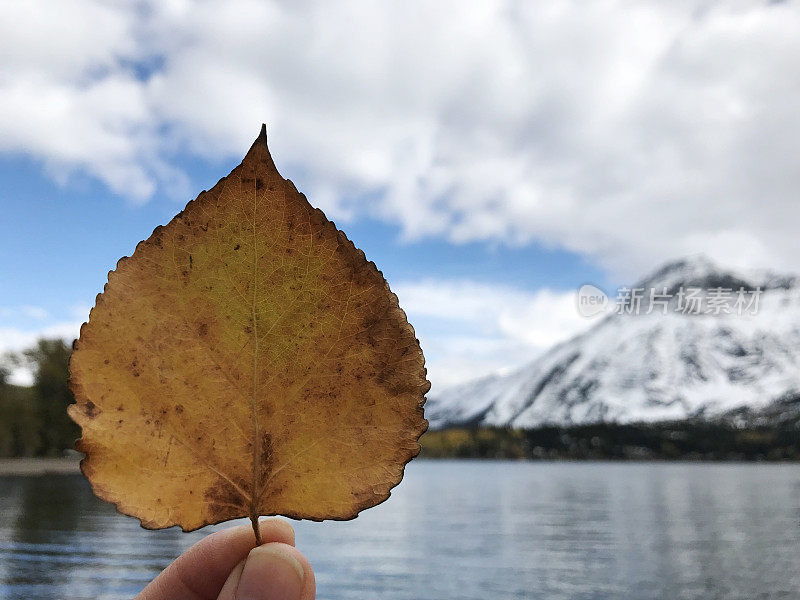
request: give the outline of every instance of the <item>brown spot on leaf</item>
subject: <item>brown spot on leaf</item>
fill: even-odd
[[[247,499],[242,494],[243,486],[248,484],[245,480],[241,479],[237,482],[233,482],[224,477],[220,477],[216,480],[215,485],[209,487],[204,494],[204,500],[209,504],[212,514],[223,516],[222,520],[226,520],[240,515],[241,511],[246,511],[247,507]]]

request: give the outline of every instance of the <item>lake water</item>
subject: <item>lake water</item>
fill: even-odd
[[[309,557],[317,576],[319,598],[436,600],[525,598],[555,600],[741,599],[800,598],[800,465],[620,463],[549,463],[437,461],[417,461],[408,466],[406,478],[388,501],[348,523],[295,523],[298,547]],[[207,532],[144,531],[136,520],[115,514],[113,508],[94,498],[82,476],[0,477],[0,599],[130,599],[175,556]]]

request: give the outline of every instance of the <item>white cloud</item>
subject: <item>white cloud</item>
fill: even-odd
[[[575,335],[594,323],[579,316],[576,307],[576,291],[556,292],[547,289],[530,292],[506,286],[489,285],[468,280],[429,280],[418,282],[400,282],[392,286],[416,331],[426,356],[430,380],[436,390],[480,376],[512,368],[532,359],[553,345]]]
[[[25,329],[13,327],[0,327],[0,353],[7,352],[17,352],[32,347],[39,338],[59,338],[69,342],[77,338],[83,321],[61,321],[36,329]]]
[[[142,37],[142,12],[132,4],[107,2],[100,0],[65,0],[55,3],[39,0],[17,2],[0,0],[0,68],[0,152],[19,152],[42,161],[47,171],[60,182],[65,182],[76,169],[101,179],[113,191],[140,202],[152,195],[159,181],[167,185],[167,178],[176,176],[178,185],[186,178],[175,172],[160,154],[162,141],[155,135],[160,120],[149,105],[145,85],[135,75],[132,64],[148,60],[150,52]]]
[[[42,307],[30,305],[24,305],[20,306],[0,306],[0,319],[18,319],[20,318],[37,321],[41,321],[47,319],[49,315],[48,311]]]
[[[0,307],[0,364],[4,363],[4,356],[8,353],[17,353],[34,346],[39,339],[62,339],[68,344],[78,337],[81,324],[85,321],[89,311],[88,307],[74,306],[67,310],[64,318],[53,317],[46,309],[36,306],[24,305],[16,307]],[[17,385],[30,385],[33,380],[33,373],[26,367],[13,367],[10,380]]]
[[[0,361],[5,353],[15,353],[33,347],[38,339],[44,338],[51,339],[61,338],[68,344],[78,337],[80,327],[83,321],[62,321],[53,323],[44,327],[25,329],[17,327],[0,327]],[[18,385],[30,385],[33,381],[33,373],[26,367],[12,369],[10,381]]]
[[[454,241],[483,240],[523,243],[534,240],[586,254],[625,277],[646,271],[665,258],[701,251],[724,263],[800,270],[795,231],[800,218],[800,135],[800,13],[794,4],[741,0],[734,2],[518,2],[507,0],[422,2],[261,2],[240,0],[218,3],[183,0],[129,4],[89,0],[0,2],[0,151],[23,152],[40,159],[60,179],[76,168],[100,178],[112,189],[139,200],[180,179],[174,155],[181,150],[204,156],[239,156],[263,120],[269,123],[272,149],[280,165],[302,166],[303,190],[337,219],[367,213],[401,224],[405,237],[442,236]],[[137,78],[131,64],[150,64],[151,77]]]

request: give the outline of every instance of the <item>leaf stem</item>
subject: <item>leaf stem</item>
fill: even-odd
[[[251,514],[250,518],[255,535],[255,546],[257,547],[263,544],[261,537],[258,518],[258,514]]]

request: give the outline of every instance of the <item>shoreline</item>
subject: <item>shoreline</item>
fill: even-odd
[[[25,458],[0,458],[0,476],[29,476],[52,475],[65,475],[80,474],[80,457],[33,458],[27,457]]]
[[[800,461],[794,460],[770,460],[696,459],[610,458],[559,458],[545,459],[482,457],[446,457],[442,456],[432,457],[420,456],[416,461],[423,462],[450,461],[481,462],[559,463],[571,464],[590,463],[639,464],[694,464],[698,465],[719,464],[748,464],[765,466],[770,465],[797,465]],[[0,477],[27,477],[49,475],[71,475],[80,474],[80,457],[52,457],[48,458],[26,457],[0,458]]]

